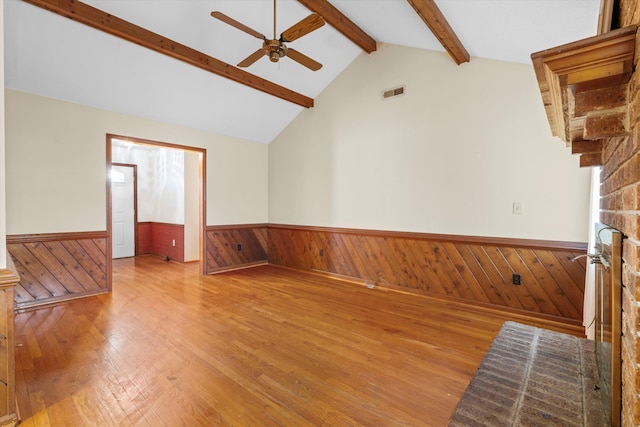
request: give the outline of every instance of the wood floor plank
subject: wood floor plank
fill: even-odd
[[[386,290],[370,289],[359,284],[268,265],[209,276],[200,276],[197,264],[183,264],[150,256],[114,260],[113,292],[16,314],[16,361],[17,397],[24,426],[174,426],[178,425],[255,426],[379,425],[392,426],[444,426],[504,320],[512,320],[511,314],[479,309],[459,303]],[[540,326],[539,321],[520,316],[517,320]]]

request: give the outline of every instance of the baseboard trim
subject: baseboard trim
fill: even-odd
[[[266,228],[270,227],[268,223],[258,223],[254,224],[242,224],[220,225],[212,225],[206,226],[206,231],[232,230],[239,229],[245,229]]]
[[[223,267],[216,269],[214,269],[208,272],[209,275],[213,275],[227,272],[246,269],[261,266],[269,264],[267,261],[256,261],[258,262],[253,262],[236,265],[227,267]]]
[[[380,230],[326,227],[318,226],[291,225],[281,224],[269,224],[268,229],[277,229],[345,234],[378,237],[384,237],[403,238],[417,240],[427,240],[443,242],[459,242],[473,244],[477,244],[512,247],[517,248],[528,248],[558,250],[577,250],[586,251],[589,243],[583,242],[557,241],[530,239],[474,236],[412,232]]]
[[[101,239],[110,237],[107,231],[90,231],[88,232],[74,232],[52,233],[26,234],[8,235],[6,236],[7,244],[24,243],[30,243],[47,242],[69,240]]]
[[[71,294],[47,299],[39,301],[38,300],[20,303],[19,305],[15,305],[15,312],[18,313],[36,309],[52,305],[55,305],[71,301],[88,297],[111,293],[111,289],[103,289],[101,290],[89,291],[79,294]]]
[[[507,312],[513,320],[522,321],[529,319],[535,319],[538,323],[546,326],[550,329],[571,334],[580,337],[585,337],[585,330],[583,325],[578,321],[550,315],[483,303],[481,302],[465,300],[452,297],[444,297],[430,294],[420,290],[372,282],[368,280],[338,274],[319,270],[310,270],[269,263],[270,266],[286,270],[302,272],[323,277],[328,277],[355,285],[360,286],[365,286],[373,290],[384,292],[397,292],[437,301],[444,302],[453,306],[470,307],[486,313],[493,313],[497,315],[503,315]]]

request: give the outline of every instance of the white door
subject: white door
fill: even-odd
[[[111,180],[112,186],[112,257],[116,258],[131,257],[135,255],[134,210],[134,168],[127,166],[112,166]]]

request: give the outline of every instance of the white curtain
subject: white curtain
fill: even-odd
[[[595,296],[596,292],[595,285],[595,264],[591,263],[591,258],[588,256],[585,283],[583,314],[583,323],[587,338],[591,339],[595,339]],[[588,253],[595,253],[595,223],[599,222],[600,184],[600,168],[592,168],[591,183],[590,214],[589,227]]]

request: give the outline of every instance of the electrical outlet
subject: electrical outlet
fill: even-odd
[[[521,275],[519,274],[513,274],[512,279],[512,283],[515,285],[521,285]]]
[[[242,250],[242,246],[241,244],[237,244],[237,251],[241,251]]]
[[[174,240],[176,239],[172,240],[172,246],[175,247],[176,245],[176,241]]]

